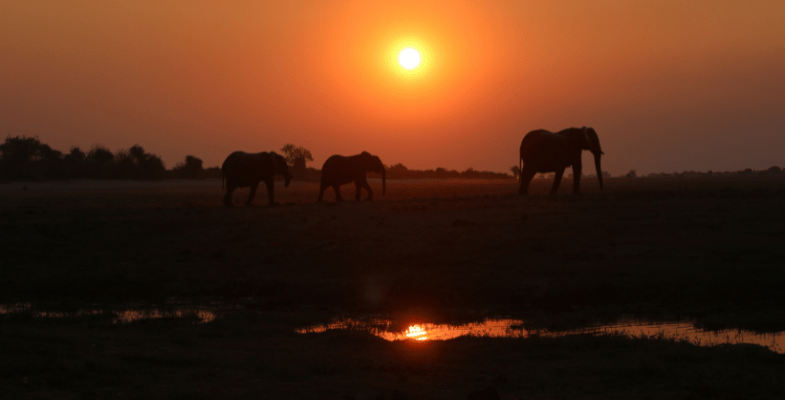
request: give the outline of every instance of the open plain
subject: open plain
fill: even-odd
[[[267,206],[266,190],[261,186],[252,207],[240,206],[248,190],[235,191],[235,208],[223,207],[220,181],[6,183],[0,186],[0,305],[0,398],[333,398],[337,399],[632,398],[776,398],[785,395],[785,356],[754,345],[703,347],[666,340],[584,335],[555,338],[460,338],[446,341],[388,342],[361,330],[298,334],[296,329],[341,318],[391,317],[403,326],[415,322],[461,322],[503,317],[522,319],[526,329],[568,329],[631,318],[659,321],[690,320],[708,329],[741,328],[770,333],[785,330],[785,176],[739,178],[606,179],[604,192],[590,179],[582,180],[582,195],[571,194],[572,180],[563,179],[559,195],[548,196],[551,180],[534,180],[528,196],[518,196],[516,180],[389,180],[383,197],[379,180],[371,180],[375,201],[354,202],[354,185],[343,186],[343,203],[335,203],[331,189],[322,204],[315,203],[318,183],[293,181],[288,189],[276,182],[276,206]],[[216,319],[202,324],[194,317],[146,319],[123,324],[113,323],[107,311],[137,307],[165,310],[185,306],[215,310]],[[40,317],[44,311],[60,317]]]

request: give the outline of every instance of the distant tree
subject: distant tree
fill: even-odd
[[[460,177],[463,178],[473,179],[480,178],[487,178],[487,174],[480,171],[475,170],[473,167],[469,167],[464,171],[460,172]]]
[[[393,176],[397,178],[405,178],[409,170],[406,166],[401,163],[400,163],[387,167],[387,172],[388,176],[393,177]]]
[[[114,155],[107,148],[100,145],[95,145],[87,154],[85,164],[88,176],[97,179],[107,179],[111,178],[114,172]]]
[[[0,154],[1,158],[4,163],[14,163],[18,164],[39,159],[41,154],[40,153],[41,143],[37,137],[29,137],[23,136],[11,137],[9,135],[0,147]]]
[[[139,144],[133,146],[126,152],[118,152],[117,160],[118,174],[117,178],[126,179],[156,180],[165,178],[166,170],[162,160],[157,155],[146,153]]]
[[[625,176],[628,178],[636,178],[637,176],[636,170],[632,169],[634,170],[630,170]]]
[[[0,147],[0,179],[12,179],[10,180],[22,179],[26,168],[36,157],[40,143],[37,137],[29,137],[23,136],[11,137],[10,135],[6,137],[5,142]]]
[[[438,179],[446,179],[447,177],[447,171],[446,169],[442,167],[438,167],[435,171],[435,177]]]
[[[70,162],[82,163],[86,160],[87,156],[79,147],[74,146],[70,148],[69,154],[66,154],[64,158],[66,160],[73,160]]]
[[[64,174],[65,178],[72,179],[84,177],[86,176],[86,160],[87,156],[79,147],[71,147],[70,152],[64,156],[63,162],[64,166]]]
[[[137,164],[134,156],[129,151],[123,150],[119,150],[114,156],[113,160],[114,160],[111,170],[111,177],[117,179],[138,179],[141,174],[140,168]]]
[[[221,179],[222,177],[222,172],[220,167],[218,166],[214,166],[216,167],[209,167],[205,169],[204,170],[203,177],[209,179]]]
[[[37,136],[33,137],[20,136],[14,137],[8,136],[4,143],[0,145],[0,175],[7,179],[34,180],[40,180],[60,177],[61,173],[62,153],[40,142]]]
[[[63,156],[62,152],[53,149],[49,146],[45,144],[41,144],[39,150],[40,158],[32,163],[33,174],[32,178],[36,180],[55,179],[59,179],[63,178],[63,170],[62,168]]]
[[[175,177],[183,179],[195,179],[203,177],[204,172],[202,160],[196,157],[191,155],[186,155],[184,163],[179,163],[175,166],[174,171]]]
[[[159,156],[153,154],[149,154],[141,164],[142,175],[141,179],[154,180],[158,180],[166,178],[166,169],[164,164],[162,160]]]
[[[311,152],[303,147],[297,147],[292,144],[287,144],[282,147],[280,151],[283,153],[287,163],[295,169],[306,169],[306,161],[314,161]]]
[[[518,177],[520,174],[520,167],[517,165],[510,167],[510,171],[512,172],[514,178],[518,178]]]
[[[779,167],[777,166],[773,166],[769,168],[768,167],[767,172],[770,174],[774,174],[774,175],[782,173],[782,169]]]
[[[611,174],[607,171],[602,171],[602,174],[603,178],[611,178]]]

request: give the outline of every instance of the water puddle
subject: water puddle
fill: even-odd
[[[743,330],[732,330],[709,331],[696,328],[693,324],[685,322],[665,323],[655,323],[636,321],[626,321],[615,324],[594,326],[578,330],[564,331],[547,331],[543,330],[531,331],[524,329],[522,320],[506,319],[490,319],[485,321],[458,325],[422,323],[409,325],[404,331],[392,331],[388,329],[394,324],[389,320],[377,319],[365,321],[347,319],[324,325],[308,327],[296,331],[302,334],[324,332],[328,330],[339,329],[365,330],[388,341],[403,340],[445,340],[465,336],[511,338],[546,337],[560,337],[578,334],[619,334],[629,337],[658,338],[679,341],[684,341],[701,346],[714,346],[724,344],[753,344],[762,346],[781,354],[785,354],[785,332],[769,333],[759,333]]]
[[[458,325],[423,323],[410,324],[404,330],[395,330],[394,326],[402,326],[389,319],[369,319],[365,320],[343,319],[326,324],[297,329],[297,333],[303,334],[324,332],[328,330],[363,330],[389,341],[406,340],[428,341],[433,340],[446,340],[464,336],[507,338],[558,337],[580,334],[592,334],[596,335],[617,334],[629,337],[658,338],[679,341],[684,341],[701,346],[714,346],[724,344],[752,344],[762,346],[780,354],[785,354],[785,332],[765,333],[734,329],[714,331],[702,330],[687,322],[656,323],[628,320],[614,324],[593,326],[581,329],[564,331],[530,330],[523,328],[525,321],[513,319],[489,319],[482,322],[475,322]],[[219,307],[191,306],[171,306],[164,309],[142,307],[113,310],[81,310],[73,312],[66,312],[33,310],[29,303],[7,305],[0,304],[0,314],[28,313],[35,318],[66,318],[92,316],[111,315],[111,322],[115,324],[125,324],[148,319],[171,318],[195,318],[194,324],[208,323],[216,319]]]
[[[0,305],[0,315],[14,313],[24,313],[29,312],[33,318],[64,318],[90,316],[95,316],[107,314],[113,315],[111,322],[117,324],[122,324],[135,322],[141,320],[163,318],[197,318],[196,324],[212,322],[216,317],[216,312],[198,307],[172,307],[165,310],[157,309],[149,309],[139,308],[119,310],[81,310],[74,312],[59,312],[31,310],[31,304],[26,304]]]

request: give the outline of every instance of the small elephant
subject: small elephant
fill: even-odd
[[[274,152],[248,153],[237,151],[232,153],[227,157],[222,166],[222,176],[226,184],[226,194],[222,202],[228,207],[232,207],[232,192],[239,187],[250,187],[250,193],[245,205],[250,205],[253,200],[260,181],[265,181],[270,205],[274,205],[274,174],[282,174],[285,179],[284,187],[288,187],[292,176],[289,171],[288,166],[284,157]]]
[[[582,168],[581,159],[581,150],[588,150],[593,152],[600,189],[604,188],[600,161],[602,152],[597,134],[593,128],[587,127],[581,128],[569,128],[555,133],[544,130],[535,130],[526,134],[522,141],[520,148],[520,161],[524,162],[521,168],[519,194],[527,194],[530,182],[536,173],[555,172],[555,179],[550,193],[555,194],[559,186],[565,167],[572,166],[574,183],[574,193],[579,193]]]
[[[361,189],[364,188],[368,193],[368,200],[373,200],[373,193],[366,179],[366,171],[381,173],[382,178],[383,190],[382,194],[384,195],[386,190],[386,174],[384,166],[379,157],[364,151],[360,154],[346,157],[348,156],[333,155],[326,160],[322,168],[321,175],[321,184],[317,202],[322,202],[324,192],[328,187],[332,186],[335,192],[337,202],[343,200],[340,194],[339,186],[347,183],[354,182],[356,186],[356,200],[360,200]]]

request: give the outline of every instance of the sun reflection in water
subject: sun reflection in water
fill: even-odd
[[[413,339],[421,341],[428,340],[427,331],[419,325],[410,325],[405,334],[407,338]]]
[[[605,335],[619,335],[635,338],[658,338],[679,341],[684,341],[701,346],[713,346],[725,344],[753,344],[765,347],[780,354],[785,354],[785,332],[769,333],[759,333],[736,329],[713,331],[702,330],[687,322],[665,323],[654,323],[639,321],[622,321],[616,324],[595,326],[569,331],[552,331],[542,330],[532,331],[524,329],[522,320],[508,319],[491,319],[480,322],[467,323],[458,325],[422,323],[411,324],[403,331],[391,329],[394,321],[382,319],[359,320],[347,319],[326,324],[298,329],[297,333],[316,333],[340,329],[363,330],[388,341],[411,340],[424,341],[447,340],[465,336],[503,338],[558,337],[580,334]]]

